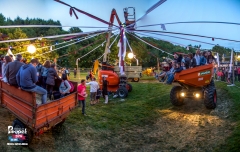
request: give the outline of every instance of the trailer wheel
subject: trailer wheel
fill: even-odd
[[[124,87],[119,87],[117,91],[117,95],[121,98],[124,98],[128,96],[128,90]]]
[[[30,144],[32,142],[33,136],[33,131],[29,128],[24,125],[20,120],[16,118],[13,122],[13,126],[12,124],[13,128],[13,130],[26,129],[27,130],[27,134],[24,134],[25,137],[26,135],[26,140],[22,141],[19,142],[24,142]]]
[[[205,88],[204,93],[204,104],[206,108],[210,109],[214,109],[216,108],[217,98],[217,93],[215,87],[211,86],[209,86]]]
[[[132,85],[128,83],[127,83],[126,87],[129,93],[130,92],[132,91]]]
[[[132,78],[132,81],[135,82],[139,82],[139,78]]]
[[[59,131],[60,133],[63,128],[63,125],[65,121],[65,117],[63,120],[54,126],[52,127],[52,131],[55,132],[59,133]]]
[[[180,86],[174,86],[171,91],[170,93],[170,97],[171,103],[175,106],[179,106],[183,105],[184,98],[181,98],[180,96],[180,92],[182,89],[182,87]]]

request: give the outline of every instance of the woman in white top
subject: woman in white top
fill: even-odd
[[[7,68],[8,63],[12,62],[12,60],[10,56],[5,56],[3,60],[4,62],[2,65],[2,81],[6,82],[7,84],[6,70],[6,66]]]
[[[62,81],[59,88],[59,92],[61,93],[61,97],[66,96],[69,94],[70,94],[71,86],[67,80],[67,75],[66,74],[62,74]]]

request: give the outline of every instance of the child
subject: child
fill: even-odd
[[[217,80],[220,81],[222,76],[223,76],[223,74],[222,70],[219,70],[217,73]]]
[[[81,79],[81,84],[79,85],[77,91],[78,89],[78,96],[79,108],[81,104],[82,106],[82,114],[85,115],[86,115],[85,110],[86,101],[85,100],[87,96],[86,89],[86,83],[84,79],[82,81]]]
[[[74,68],[74,78],[76,78],[77,72],[76,68]]]
[[[97,91],[96,98],[96,103],[99,103],[100,95],[101,97],[102,91],[100,89],[100,87]]]

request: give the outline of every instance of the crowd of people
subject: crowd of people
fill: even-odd
[[[226,82],[231,84],[233,81],[233,74],[234,76],[234,81],[239,81],[240,83],[240,66],[237,66],[233,67],[233,71],[235,72],[231,72],[229,71],[230,67],[228,66],[224,67],[218,67],[220,68],[215,67],[214,70],[214,78],[218,81],[226,81]]]
[[[200,52],[199,48],[198,50],[197,48],[196,53],[191,53],[183,55],[181,54],[174,54],[174,59],[168,63],[166,64],[168,65],[163,66],[162,71],[160,74],[156,74],[156,79],[157,79],[161,82],[165,82],[166,84],[170,84],[173,82],[174,78],[174,74],[182,71],[183,70],[196,67],[203,65],[211,64],[215,62],[217,62],[216,61],[211,51],[206,51]]]
[[[47,98],[49,98],[49,100],[52,100],[53,93],[53,89],[55,86],[55,79],[60,79],[61,83],[59,87],[59,93],[60,93],[59,97],[62,97],[67,95],[70,93],[71,87],[70,83],[67,79],[67,74],[62,74],[62,77],[60,78],[57,73],[55,64],[50,62],[51,61],[45,61],[43,65],[39,63],[38,59],[33,59],[28,63],[26,63],[26,60],[23,60],[22,55],[18,54],[15,61],[12,56],[1,56],[0,65],[1,69],[0,70],[0,74],[1,80],[9,85],[17,87],[19,89],[26,90],[24,91],[34,92],[40,95],[41,95],[41,101],[43,105],[47,102]]]

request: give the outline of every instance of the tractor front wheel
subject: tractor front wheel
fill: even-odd
[[[119,87],[117,91],[117,95],[121,98],[126,98],[128,96],[128,92],[127,88],[123,87]]]
[[[180,96],[180,92],[182,89],[182,87],[180,86],[174,86],[171,91],[170,93],[170,97],[171,103],[175,106],[179,106],[183,105],[184,98],[181,98]]]
[[[206,108],[210,109],[214,109],[216,108],[217,98],[217,93],[215,87],[214,87],[210,85],[211,86],[206,87],[204,91],[204,104]]]

